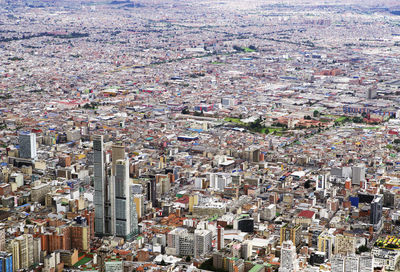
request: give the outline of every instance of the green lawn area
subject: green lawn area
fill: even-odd
[[[243,50],[246,52],[255,52],[255,50],[253,49],[251,49],[247,47],[243,47]]]
[[[245,125],[244,124],[241,120],[240,122],[240,118],[236,118],[228,117],[224,119],[224,121],[231,122],[241,125]]]
[[[379,129],[379,127],[365,127],[362,129],[373,130]]]
[[[284,129],[280,127],[270,127],[268,128],[270,133],[279,132],[280,132]]]
[[[211,62],[211,64],[218,65],[225,64],[223,62],[213,61],[215,62]]]
[[[346,120],[348,118],[346,116],[342,116],[338,118],[334,121],[338,122],[342,122]]]
[[[92,259],[88,257],[85,257],[83,258],[72,266],[77,267],[78,267],[87,263],[91,261]]]

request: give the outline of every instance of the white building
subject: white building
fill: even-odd
[[[194,233],[194,256],[197,257],[201,256],[208,253],[212,250],[212,231],[208,230],[202,230],[196,229]]]
[[[294,246],[292,241],[288,240],[289,241],[285,241],[282,243],[281,254],[281,260],[280,265],[279,272],[297,272],[299,268],[298,259],[297,261],[296,247]]]
[[[331,261],[331,272],[344,272],[345,270],[345,258],[343,256],[339,255],[334,255]]]
[[[374,257],[372,254],[366,253],[362,253],[360,257],[359,271],[366,272],[373,272],[374,270]]]

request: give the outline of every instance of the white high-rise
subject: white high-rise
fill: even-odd
[[[359,271],[359,257],[356,255],[348,255],[345,259],[345,272],[352,272]]]
[[[210,252],[212,249],[212,231],[210,230],[200,230],[196,229],[194,233],[194,255],[195,257],[199,257]]]
[[[129,177],[129,162],[127,158],[122,160],[118,160],[116,161],[114,182],[113,199],[112,203],[114,206],[112,214],[112,221],[115,226],[115,235],[121,237],[128,239],[132,238],[138,232],[136,206],[133,197],[134,197],[133,192],[134,187],[130,186]]]
[[[279,272],[297,272],[299,268],[298,260],[297,259],[296,248],[291,240],[287,240],[289,241],[285,241],[282,243],[281,252],[281,258]]]
[[[362,272],[373,272],[374,270],[374,255],[373,255],[369,253],[362,253],[360,257],[359,267],[359,271]]]
[[[331,260],[331,272],[344,272],[345,270],[345,257],[341,255],[335,255]]]
[[[37,157],[36,144],[36,134],[34,133],[24,132],[19,134],[19,157],[24,158],[30,159],[34,159]]]
[[[361,181],[365,181],[365,176],[366,170],[365,165],[361,164],[360,165],[354,166],[353,165],[352,172],[352,184],[359,185],[360,185]]]

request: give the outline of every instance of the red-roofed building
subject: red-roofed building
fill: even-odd
[[[315,218],[315,212],[308,210],[303,210],[305,211],[301,211],[297,216],[295,220],[295,224],[299,224],[306,227],[310,225]]]

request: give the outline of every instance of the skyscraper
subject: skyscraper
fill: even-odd
[[[94,183],[95,193],[94,197],[95,213],[95,232],[97,236],[104,236],[112,234],[111,215],[111,205],[109,195],[109,191],[106,167],[104,155],[104,150],[103,135],[95,135],[93,141],[94,163]]]
[[[37,155],[36,150],[36,133],[22,132],[19,136],[19,157],[23,158],[32,159],[36,158]]]
[[[382,212],[383,208],[383,199],[382,195],[376,195],[374,199],[371,204],[370,219],[370,224],[372,224],[374,228],[375,229],[379,229],[381,225]]]
[[[94,136],[93,144],[94,156],[94,179],[95,195],[94,199],[95,209],[95,232],[97,236],[115,235],[126,239],[130,239],[138,233],[138,223],[136,207],[134,197],[135,187],[129,183],[129,160],[125,158],[125,153],[122,146],[113,146],[113,155],[111,171],[111,176],[108,175],[109,166],[105,161],[103,136]]]
[[[112,203],[114,204],[113,215],[113,222],[115,225],[115,235],[129,239],[133,237],[137,232],[137,219],[136,206],[133,197],[133,187],[130,186],[129,181],[129,162],[127,158],[122,160],[117,160],[116,162],[114,182],[114,199]]]
[[[124,146],[120,145],[113,145],[112,148],[112,175],[115,175],[116,162],[119,160],[124,159],[125,155],[125,151]]]

